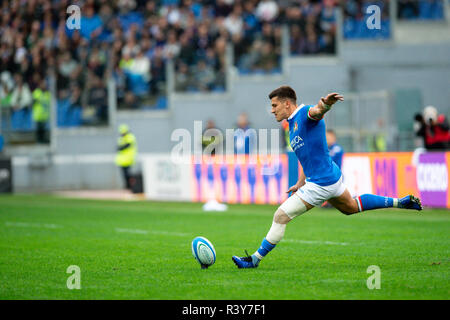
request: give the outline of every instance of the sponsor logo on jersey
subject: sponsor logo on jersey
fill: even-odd
[[[296,151],[296,150],[304,145],[303,139],[299,136],[295,136],[291,141],[291,146],[294,151]]]

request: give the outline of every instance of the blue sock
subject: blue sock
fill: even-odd
[[[268,254],[276,245],[277,244],[272,244],[264,238],[258,250],[252,255],[252,259],[254,264],[258,264],[260,260]]]
[[[356,198],[359,208],[360,211],[364,211],[382,208],[398,207],[398,199],[394,198],[387,197],[370,194],[365,194],[358,197]]]

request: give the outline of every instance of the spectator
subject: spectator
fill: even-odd
[[[279,10],[278,6],[276,2],[271,0],[262,0],[258,5],[256,9],[256,14],[259,19],[266,22],[270,22],[274,20],[277,17]]]
[[[81,20],[81,26],[80,31],[83,38],[90,40],[94,39],[99,36],[102,32],[103,28],[103,23],[99,16],[95,13],[93,5],[89,5],[84,7],[85,9],[82,15]]]
[[[306,33],[305,50],[304,52],[308,54],[314,54],[319,53],[319,46],[317,34],[312,25],[308,25],[310,26],[307,26]]]
[[[269,42],[264,42],[261,49],[261,54],[258,61],[257,66],[259,68],[267,72],[269,72],[274,69],[277,65],[277,56],[275,52],[274,53],[274,48],[272,44]]]
[[[169,30],[167,42],[164,46],[164,56],[171,59],[179,55],[180,51],[180,45],[177,40],[176,33],[174,30],[171,30],[170,32]]]
[[[371,152],[385,152],[387,149],[386,137],[385,132],[386,131],[385,126],[385,121],[381,118],[379,118],[376,123],[377,127],[376,131],[373,135],[369,135],[367,138],[368,150]]]
[[[344,152],[343,148],[337,143],[337,138],[335,133],[333,129],[328,129],[326,132],[326,138],[329,152],[330,156],[340,169],[341,169]]]
[[[299,55],[305,53],[305,39],[302,31],[298,25],[292,25],[290,31],[290,50],[291,54],[295,55]]]
[[[138,109],[139,107],[139,100],[131,91],[127,91],[125,94],[124,99],[124,104],[130,109]]]
[[[32,96],[31,92],[27,83],[24,83],[22,75],[16,73],[15,77],[15,88],[13,89],[10,102],[12,107],[15,111],[26,109],[29,110],[33,101],[32,100]]]
[[[165,61],[162,50],[156,49],[151,64],[151,92],[154,96],[165,92],[166,71],[166,67]]]
[[[122,104],[122,103],[124,99],[125,93],[127,89],[126,76],[123,69],[116,65],[113,72],[113,77],[115,82],[116,88],[116,95],[118,102],[118,104]]]
[[[242,11],[242,7],[239,5],[235,5],[230,15],[225,18],[224,24],[227,30],[231,35],[238,34],[242,33],[243,28]]]
[[[72,84],[69,97],[69,108],[73,109],[76,108],[80,108],[82,104],[81,101],[81,97],[82,93],[80,88],[76,83]]]
[[[88,104],[94,111],[95,116],[92,120],[93,123],[98,124],[103,124],[107,123],[108,118],[108,114],[107,107],[108,109],[107,96],[107,91],[105,86],[101,78],[97,76],[93,75],[91,77],[91,81],[88,85]]]
[[[195,70],[194,71],[194,80],[197,85],[198,89],[201,91],[209,91],[214,85],[215,77],[214,72],[212,68],[206,64],[204,60],[200,60],[197,64],[197,66]]]
[[[416,138],[414,143],[416,148],[424,148],[426,144],[425,138],[426,126],[423,116],[421,113],[416,113],[414,117],[413,129],[415,134]]]
[[[344,152],[343,148],[337,143],[337,139],[336,134],[333,129],[327,129],[326,133],[327,147],[328,145],[329,154],[333,162],[341,169],[343,160]],[[331,204],[327,201],[323,203],[322,208],[332,208]]]
[[[242,113],[238,116],[237,123],[237,127],[235,131],[234,138],[234,144],[235,154],[243,154],[247,155],[253,152],[255,147],[256,139],[255,132],[252,128],[251,130],[248,119],[248,115],[246,113]]]
[[[211,151],[211,155],[215,155],[216,154],[216,150],[218,147],[223,141],[221,137],[223,137],[222,133],[221,132],[216,126],[215,121],[211,119],[207,120],[207,125],[205,129],[202,134],[202,146],[204,151],[209,146],[208,150]]]
[[[76,78],[77,74],[81,72],[81,69],[75,60],[71,56],[70,52],[67,51],[58,57],[58,65],[57,82],[58,92],[63,91],[68,89],[71,79],[72,78]],[[66,95],[65,93],[61,93],[62,96]]]
[[[175,90],[178,91],[187,91],[189,87],[191,82],[190,77],[188,66],[184,63],[180,62],[176,71],[175,78]]]
[[[5,71],[1,73],[0,78],[0,113],[2,108],[10,108],[11,106],[11,98],[14,84],[11,75],[9,71]]]
[[[180,52],[178,56],[178,59],[187,65],[191,65],[194,63],[195,59],[195,49],[192,44],[187,33],[183,33],[180,38],[180,45],[181,47]]]
[[[149,82],[151,77],[150,70],[150,62],[149,58],[145,56],[142,50],[139,50],[136,56],[128,68],[128,71],[133,75],[138,76],[144,80],[142,81]]]

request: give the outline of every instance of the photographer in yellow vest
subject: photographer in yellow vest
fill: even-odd
[[[125,182],[126,188],[131,190],[131,186],[130,179],[131,178],[130,171],[131,166],[135,163],[136,156],[137,152],[137,145],[135,136],[130,132],[129,127],[125,124],[121,124],[119,127],[120,136],[118,140],[118,146],[117,148],[118,152],[116,158],[116,163],[122,170],[123,175]]]

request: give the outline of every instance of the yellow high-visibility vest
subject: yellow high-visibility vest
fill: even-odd
[[[134,164],[137,152],[137,145],[135,136],[131,133],[129,132],[123,136],[120,136],[118,140],[118,147],[123,146],[129,144],[131,145],[126,148],[118,151],[116,158],[116,163],[117,165],[122,167],[126,167],[130,166]]]
[[[34,121],[37,122],[45,122],[47,121],[49,117],[50,101],[50,92],[48,91],[43,91],[39,88],[38,88],[34,90],[32,94],[34,101],[32,109],[32,116]]]

